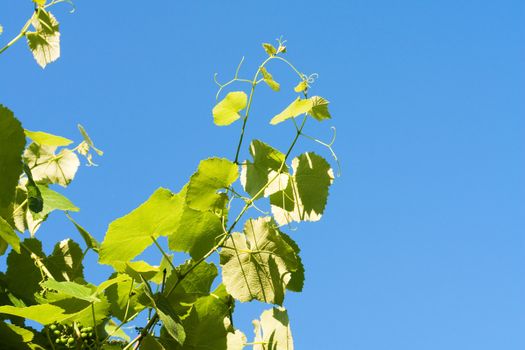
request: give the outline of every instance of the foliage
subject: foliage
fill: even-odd
[[[300,72],[283,56],[286,52],[285,42],[279,39],[277,47],[265,42],[263,48],[267,56],[258,67],[252,80],[239,77],[242,60],[233,79],[219,86],[218,96],[233,84],[245,84],[249,91],[238,90],[227,93],[212,110],[213,120],[220,127],[242,120],[234,160],[215,157],[202,160],[186,185],[176,192],[161,187],[132,212],[111,222],[101,244],[69,214],[79,209],[57,189],[57,185],[66,188],[74,179],[80,164],[79,156],[84,157],[89,165],[93,165],[92,154],[102,155],[83,127],[78,125],[83,141],[72,148],[72,140],[45,132],[25,130],[9,109],[0,105],[0,253],[5,254],[9,248],[6,271],[0,273],[0,348],[5,349],[216,349],[238,350],[250,347],[256,350],[294,349],[289,318],[284,305],[287,291],[301,292],[304,284],[304,270],[298,245],[284,232],[292,222],[317,221],[323,216],[334,175],[328,161],[314,152],[304,152],[291,159],[301,135],[312,140],[303,131],[308,120],[322,121],[331,118],[326,98],[307,95],[315,80]],[[296,131],[284,153],[259,140],[252,140],[248,148],[251,159],[240,162],[244,136],[255,91],[262,82],[274,91],[294,91],[299,94],[286,108],[269,120],[269,124],[293,123]],[[58,58],[60,33],[57,21],[47,8],[61,1],[35,1],[36,10],[22,31],[37,62],[42,67]],[[84,246],[71,239],[58,242],[50,255],[46,254],[35,235],[42,224],[54,210],[64,212],[77,230]],[[270,305],[254,323],[254,337],[252,343],[233,323],[235,303],[255,300]],[[89,250],[98,254],[99,263],[111,266],[115,272],[98,286],[85,281],[83,259]],[[298,76],[292,87],[278,83],[269,71],[270,62],[282,62]],[[132,340],[123,329],[141,314],[149,314],[148,321]],[[142,253],[150,247],[160,249],[163,259],[152,263],[140,259]],[[188,254],[190,259],[178,266],[174,266],[174,254]],[[270,208],[272,212],[257,216],[260,205]],[[217,267],[209,258],[217,252],[220,263]],[[333,156],[332,144],[312,139],[328,148]],[[36,322],[43,327],[37,330],[28,325]],[[244,226],[243,232],[236,230],[242,222]]]

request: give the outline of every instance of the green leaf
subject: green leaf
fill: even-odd
[[[44,202],[44,206],[42,212],[38,214],[41,216],[46,215],[50,213],[55,210],[67,211],[71,211],[76,212],[80,209],[74,205],[70,200],[61,194],[43,185],[39,185],[38,187],[42,195]]]
[[[111,338],[119,338],[127,342],[131,341],[130,340],[130,337],[124,332],[122,328],[118,328],[118,326],[116,322],[111,319],[105,324],[104,328],[105,332],[109,335],[112,334]]]
[[[141,344],[141,350],[165,350],[166,348],[153,336],[149,334],[147,334],[145,338],[143,340]]]
[[[224,195],[217,193],[218,190],[227,188],[238,179],[238,166],[229,160],[222,158],[210,158],[200,162],[196,173],[191,176],[188,186],[186,200],[188,206],[194,209],[203,211],[210,210],[219,209],[223,207],[224,199]]]
[[[302,92],[308,89],[308,84],[306,80],[304,80],[300,82],[295,86],[294,91],[298,93]]]
[[[24,131],[26,136],[32,140],[40,145],[51,146],[67,146],[73,142],[73,141],[63,137],[44,132],[40,131],[30,131],[26,129]]]
[[[222,268],[222,278],[227,290],[232,296],[242,302],[250,301],[254,299],[267,303],[282,304],[284,297],[284,291],[291,277],[291,273],[298,270],[299,263],[294,250],[282,237],[274,222],[268,217],[263,217],[256,219],[250,219],[245,223],[244,233],[233,233],[220,252],[220,261]]]
[[[79,224],[67,213],[65,214],[68,218],[74,225],[77,230],[84,240],[88,248],[92,249],[96,252],[98,252],[100,245],[100,243],[86,230]]]
[[[20,317],[35,321],[41,324],[46,325],[54,322],[63,318],[63,309],[55,305],[49,304],[43,304],[41,305],[35,305],[24,307],[16,307],[8,305],[0,306],[0,314],[6,314]]]
[[[263,43],[262,46],[266,53],[270,56],[272,56],[276,54],[277,52],[276,48],[272,45],[268,43]]]
[[[321,97],[317,96],[314,96],[309,99],[312,100],[312,108],[309,112],[309,116],[310,115],[317,120],[320,121],[327,119],[331,119],[331,116],[329,112],[328,107],[329,102],[325,99]]]
[[[266,350],[270,349],[275,350],[294,350],[293,340],[289,323],[289,319],[286,310],[283,308],[274,308],[264,311],[261,315],[260,320],[253,320],[255,335],[253,350]]]
[[[205,212],[193,209],[186,205],[183,205],[176,229],[168,238],[169,248],[175,251],[188,252],[192,258],[197,259],[203,256],[216,244],[217,238],[224,233],[220,218],[213,213],[207,211]],[[181,194],[185,193],[184,189]]]
[[[178,283],[169,296],[169,302],[179,315],[185,314],[190,306],[200,297],[208,295],[213,282],[218,274],[217,268],[213,263],[203,262],[199,264],[188,273],[193,266],[195,262],[192,259],[177,267],[177,269],[168,276],[164,290],[171,291],[175,284]],[[187,276],[179,282],[179,276],[187,274]]]
[[[26,142],[22,127],[20,123],[9,109],[0,104],[0,167],[1,171],[0,182],[0,216],[10,222],[13,209],[12,205],[15,198],[15,192],[19,178],[23,170],[22,164],[22,155]]]
[[[28,45],[37,63],[43,68],[48,64],[59,58],[60,54],[60,40],[59,23],[51,13],[46,11],[41,7],[37,12],[36,17],[34,15],[31,23],[35,29],[35,32],[26,32],[26,37],[28,41]]]
[[[34,337],[34,333],[29,330],[25,328],[20,327],[16,325],[0,321],[0,348],[5,349],[11,350],[26,349],[30,349],[27,347],[22,345],[22,343],[27,343],[32,341]]]
[[[70,324],[74,322],[77,322],[85,326],[93,326],[98,325],[105,321],[108,318],[109,314],[110,305],[107,299],[103,294],[99,296],[100,301],[92,303],[88,301],[70,297],[62,293],[54,293],[48,292],[46,296],[47,296],[49,303],[48,305],[52,305],[60,308],[64,310],[63,315],[55,320],[63,324]]]
[[[13,247],[14,251],[19,254],[21,253],[20,248],[20,239],[8,223],[1,217],[0,218],[0,240],[4,241]]]
[[[43,210],[43,206],[44,202],[41,192],[34,180],[31,172],[27,164],[24,164],[24,172],[27,177],[27,182],[26,186],[27,192],[28,208],[34,213],[39,213]]]
[[[182,199],[179,195],[175,195],[170,191],[163,188],[158,188],[148,200],[130,213],[112,222],[109,226],[108,230],[99,250],[99,263],[113,265],[119,262],[126,262],[131,260],[141,253],[149,246],[153,243],[152,236],[156,238],[162,235],[167,235],[175,231],[178,220],[178,213],[182,205]]]
[[[270,178],[274,177],[283,165],[281,172],[288,172],[288,168],[285,163],[285,158],[284,154],[263,142],[258,140],[253,140],[250,145],[250,153],[253,159],[253,162],[247,161],[241,166],[241,183],[245,191],[251,195],[255,199],[260,198],[263,194],[267,196],[272,193],[272,189],[276,187],[280,183],[280,179],[276,179],[265,191],[255,198],[256,196],[268,182]]]
[[[291,272],[289,281],[286,287],[288,290],[296,292],[301,292],[303,288],[304,284],[305,276],[305,270],[301,258],[299,254],[300,253],[300,249],[296,242],[289,236],[285,232],[280,232],[281,237],[294,251],[297,261],[298,265],[296,270]]]
[[[152,266],[146,262],[141,260],[142,261],[124,262],[118,262],[113,265],[117,272],[124,273],[136,280],[140,280],[142,277],[149,280],[157,275],[159,271],[159,266]]]
[[[219,126],[225,126],[229,125],[241,117],[239,112],[245,108],[247,104],[247,96],[245,92],[241,91],[235,91],[227,94],[225,98],[221,101],[213,108],[212,112],[214,119],[214,123]]]
[[[186,337],[185,329],[181,323],[179,318],[171,306],[168,300],[162,295],[158,295],[155,299],[155,308],[164,327],[173,339],[177,341],[180,345],[184,344]]]
[[[137,285],[132,278],[124,274],[118,274],[116,275],[112,275],[121,279],[119,283],[113,284],[106,289],[105,294],[110,304],[111,314],[116,317],[121,321],[123,321],[127,318],[129,318],[136,313],[144,309],[144,305],[140,303],[139,298],[143,293],[142,290],[136,289]]]
[[[84,255],[79,245],[71,239],[66,239],[57,243],[54,248],[53,253],[45,259],[44,263],[45,265],[57,281],[84,281],[82,260]]]
[[[235,332],[229,332],[227,335],[227,350],[242,350],[246,346],[247,342],[246,336],[239,330],[235,330]]]
[[[292,160],[292,166],[294,175],[290,177],[287,186],[284,190],[274,193],[270,196],[270,200],[273,216],[279,225],[287,224],[293,221],[316,221],[320,220],[325,208],[327,200],[329,187],[334,179],[333,172],[326,160],[312,152],[307,152]]]
[[[219,285],[215,291],[208,296],[199,298],[193,305],[190,313],[182,322],[183,326],[186,331],[186,339],[181,349],[184,350],[227,350],[227,330],[224,324],[225,318],[228,318],[233,304],[231,297],[227,294],[223,285]]]
[[[288,119],[293,118],[306,113],[312,108],[312,100],[308,99],[302,99],[298,98],[288,106],[280,113],[271,119],[270,124],[275,125],[280,123]]]
[[[84,300],[90,302],[96,302],[100,300],[92,295],[91,289],[87,287],[74,282],[65,281],[61,282],[54,280],[48,280],[41,283],[42,287],[49,289],[54,290],[65,295],[78,299]]]
[[[24,153],[24,158],[27,164],[31,169],[34,180],[38,183],[49,184],[47,183],[57,184],[66,187],[73,179],[80,164],[77,155],[68,149],[63,149],[57,154],[55,154],[56,146],[41,146],[33,142],[26,150]]]
[[[7,266],[6,281],[10,291],[17,297],[22,299],[27,304],[35,304],[35,299],[34,294],[40,290],[40,283],[42,279],[42,274],[39,268],[35,265],[35,261],[31,258],[31,254],[25,249],[22,249],[20,255],[14,251],[10,252],[7,258]],[[42,247],[41,242],[36,239],[25,239],[23,243],[34,255],[35,259],[45,260],[45,255],[42,251]]]
[[[279,91],[280,89],[280,84],[276,82],[273,78],[273,76],[269,73],[265,67],[261,67],[261,72],[263,76],[264,81],[271,89],[275,91]]]

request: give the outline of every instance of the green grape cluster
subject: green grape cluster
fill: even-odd
[[[48,333],[56,349],[71,349],[75,348],[80,349],[89,349],[96,343],[95,335],[92,327],[82,327],[79,325],[64,325],[56,323],[48,326]]]

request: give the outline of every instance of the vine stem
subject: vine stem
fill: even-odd
[[[0,49],[0,54],[7,50],[10,47],[14,44],[20,39],[25,36],[28,30],[30,25],[36,14],[38,15],[38,9],[25,24],[22,28],[18,35],[13,38],[10,42]]]

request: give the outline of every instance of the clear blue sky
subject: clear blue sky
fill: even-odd
[[[0,57],[0,102],[10,107],[30,130],[44,130],[79,140],[75,123],[82,123],[105,153],[98,168],[82,168],[66,194],[83,210],[74,217],[101,240],[109,222],[135,208],[160,185],[179,191],[201,159],[214,155],[233,157],[239,127],[217,128],[212,123],[211,113],[216,88],[211,77],[217,71],[220,79],[229,79],[242,55],[246,56],[245,72],[249,77],[264,55],[259,43],[283,36],[288,40],[289,57],[303,72],[320,74],[313,91],[331,100],[332,122],[309,125],[308,132],[329,140],[331,124],[337,127],[336,151],[342,161],[343,175],[333,185],[326,214],[320,223],[301,225],[292,235],[302,247],[307,273],[306,288],[302,294],[289,294],[287,300],[297,349],[419,350],[466,349],[485,350],[522,350],[525,344],[525,1],[377,1],[158,1],[150,2],[79,0],[74,14],[64,5],[55,10],[62,29],[62,58],[42,71],[34,62],[26,46],[21,42]],[[274,93],[263,87],[254,102],[253,123],[248,126],[248,139],[257,137],[283,148],[293,133],[290,125],[270,127],[266,121],[293,98],[293,92]],[[4,25],[3,43],[22,26],[31,10],[30,0],[3,0],[0,5],[0,23]],[[38,237],[54,241],[76,234],[61,215],[53,215]],[[235,323],[251,335],[250,322],[261,308],[240,306]],[[289,88],[295,82],[291,74],[274,67],[274,77]],[[299,148],[330,154],[305,139]],[[105,271],[90,271],[89,276],[94,283],[105,277]]]

